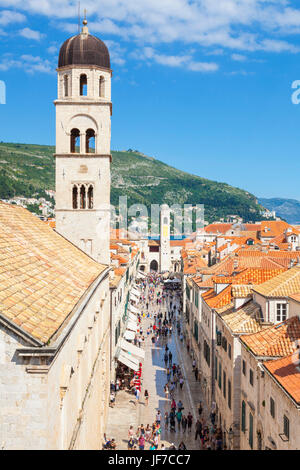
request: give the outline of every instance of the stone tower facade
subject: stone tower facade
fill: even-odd
[[[109,264],[110,212],[110,172],[111,156],[110,152],[111,130],[111,74],[109,53],[104,43],[99,39],[89,34],[86,19],[81,33],[68,39],[61,47],[58,66],[58,98],[55,102],[56,112],[56,231],[100,263]]]
[[[160,271],[162,272],[170,270],[171,261],[170,246],[170,211],[169,206],[165,204],[161,206],[160,217]]]

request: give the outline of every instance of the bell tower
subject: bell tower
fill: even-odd
[[[109,250],[110,230],[110,170],[111,156],[110,152],[112,103],[111,102],[111,73],[109,52],[105,44],[99,39],[89,34],[86,18],[81,33],[66,40],[60,49],[58,67],[58,97],[55,101],[56,115],[56,231],[100,263],[109,264],[110,258]]]

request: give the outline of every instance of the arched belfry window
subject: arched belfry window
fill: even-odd
[[[80,77],[80,96],[87,96],[87,75],[85,74],[81,74]]]
[[[93,187],[91,184],[88,189],[88,209],[93,209]]]
[[[81,185],[80,190],[80,209],[85,209],[86,207],[86,187],[83,185]]]
[[[64,75],[64,96],[67,97],[69,96],[68,78],[68,75]]]
[[[168,223],[168,218],[166,217],[164,217],[163,222],[164,225],[167,225]]]
[[[71,130],[71,136],[70,149],[71,153],[80,153],[80,132],[77,128]]]
[[[86,132],[86,153],[95,153],[95,131],[92,129],[88,129]]]
[[[100,76],[99,83],[99,95],[100,97],[104,97],[105,95],[105,78],[102,76]]]
[[[73,209],[78,209],[78,189],[77,185],[74,185],[72,191],[72,197],[73,205]]]

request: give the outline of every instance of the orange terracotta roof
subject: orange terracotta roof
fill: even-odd
[[[42,343],[47,343],[70,316],[74,308],[92,283],[107,267],[99,264],[28,211],[20,207],[0,202],[0,313]]]
[[[300,404],[300,377],[299,366],[297,366],[299,359],[298,353],[295,353],[280,359],[268,361],[264,362],[263,365],[269,372],[273,377],[287,392],[293,399],[296,403]]]
[[[114,269],[115,274],[119,276],[123,276],[127,270],[127,268],[125,267],[119,267]]]
[[[262,330],[261,319],[261,315],[260,306],[251,300],[238,309],[236,310],[233,305],[230,305],[228,309],[221,311],[219,314],[222,319],[231,330],[234,334],[245,334],[254,333],[258,332]]]
[[[229,223],[217,223],[213,224],[210,224],[208,225],[204,228],[205,232],[210,233],[221,233],[225,234],[228,230],[230,230],[233,224]]]
[[[211,289],[203,294],[202,293],[202,298],[210,308],[219,308],[229,304],[230,303],[232,299],[231,292],[231,286],[229,286],[224,289],[217,295],[215,293],[214,289]]]
[[[256,356],[275,357],[279,357],[286,356],[292,353],[296,350],[296,346],[295,342],[300,339],[300,321],[298,317],[293,317],[285,321],[267,328],[258,333],[240,337],[242,341]]]
[[[56,227],[56,220],[54,219],[49,219],[46,221],[47,225],[48,225],[53,229],[57,228]]]
[[[260,236],[264,238],[275,237],[279,235],[285,231],[290,225],[287,223],[283,221],[262,221],[261,224],[261,229]]]
[[[264,296],[269,297],[286,297],[292,294],[300,292],[300,267],[295,267],[283,272],[277,276],[254,288],[254,291]]]
[[[300,293],[296,293],[289,296],[292,300],[298,301],[296,302],[300,302]]]

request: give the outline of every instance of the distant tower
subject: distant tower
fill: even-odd
[[[99,39],[89,34],[86,19],[84,19],[81,33],[66,40],[60,49],[58,67],[58,98],[55,102],[56,112],[56,231],[99,262],[109,265],[110,211],[110,170],[111,156],[110,151],[111,129],[111,74],[109,53],[105,44]]]
[[[171,261],[170,256],[170,211],[169,206],[165,204],[161,206],[160,217],[160,270],[161,272],[170,270]]]

